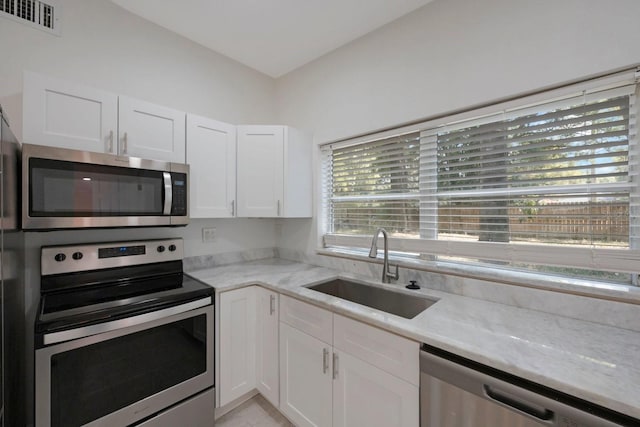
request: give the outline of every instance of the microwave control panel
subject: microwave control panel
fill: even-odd
[[[187,178],[186,174],[178,173],[171,173],[172,179],[172,191],[173,199],[171,211],[171,215],[175,215],[182,216],[187,214]]]

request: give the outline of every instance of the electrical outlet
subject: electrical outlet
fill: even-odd
[[[210,228],[202,228],[202,242],[205,243],[213,242],[216,238],[216,230],[215,226]]]

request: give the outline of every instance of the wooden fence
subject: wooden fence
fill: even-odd
[[[482,209],[475,207],[444,206],[438,207],[438,233],[461,238],[472,238],[484,232],[509,234],[509,239],[517,241],[531,241],[579,243],[590,241],[604,243],[623,244],[628,242],[629,228],[629,205],[624,203],[600,205],[585,203],[572,203],[572,204],[495,208],[491,211],[492,215],[485,214],[481,227]],[[383,204],[343,203],[334,213],[335,232],[371,232],[378,227],[385,227],[390,232],[412,235],[419,235],[419,210],[416,201],[407,201],[405,205],[396,203],[392,208]]]
[[[504,230],[509,232],[512,239],[569,241],[584,240],[585,236],[596,241],[605,242],[628,242],[629,226],[629,208],[627,204],[604,205],[580,204],[570,205],[550,205],[520,208],[516,207],[505,208],[501,214],[508,216],[508,227],[506,222],[502,224]],[[439,207],[439,233],[451,234],[476,235],[480,229],[481,208]],[[500,225],[492,221],[492,228],[499,231]]]

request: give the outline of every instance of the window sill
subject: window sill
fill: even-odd
[[[487,281],[523,287],[557,292],[640,305],[640,287],[567,277],[559,276],[543,273],[532,273],[505,269],[498,267],[488,267],[451,262],[431,261],[416,258],[412,259],[405,256],[399,257],[389,253],[389,260],[403,268],[435,273],[471,279]],[[319,255],[335,257],[365,262],[382,264],[382,258],[372,259],[367,256],[367,251],[352,250],[340,248],[320,248],[315,251]]]

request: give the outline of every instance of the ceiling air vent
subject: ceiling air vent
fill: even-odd
[[[60,8],[54,1],[48,0],[46,3],[38,0],[0,0],[0,16],[6,17],[25,24],[59,35],[60,31]]]

